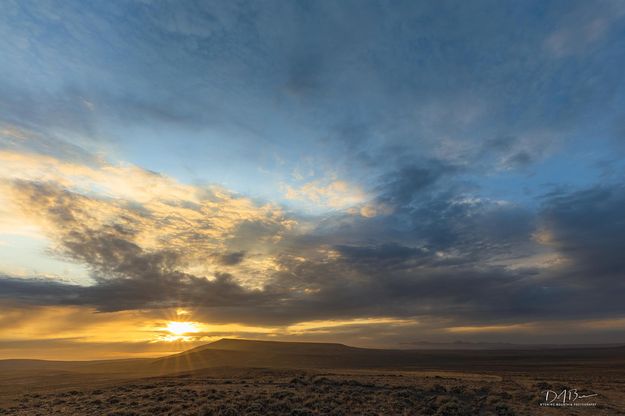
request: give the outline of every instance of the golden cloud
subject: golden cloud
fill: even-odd
[[[269,204],[260,204],[216,186],[200,187],[183,184],[165,176],[130,165],[115,165],[101,161],[93,166],[66,161],[51,156],[0,150],[0,193],[3,204],[0,210],[0,232],[18,232],[45,235],[57,243],[52,250],[62,255],[62,243],[73,236],[106,229],[124,234],[125,239],[147,251],[167,250],[176,252],[182,260],[183,271],[192,271],[210,275],[225,266],[217,261],[220,254],[238,250],[249,254],[250,261],[238,266],[247,269],[243,276],[256,276],[252,278],[241,277],[241,283],[253,287],[263,285],[259,281],[273,266],[272,247],[287,233],[293,232],[297,225],[296,220],[286,217],[279,207]]]
[[[342,180],[316,180],[304,184],[298,187],[286,186],[285,198],[292,200],[300,200],[312,203],[319,206],[335,209],[344,209],[364,203],[368,198],[365,192],[358,187]]]

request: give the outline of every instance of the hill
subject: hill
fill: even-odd
[[[589,365],[603,367],[604,363],[618,360],[625,361],[625,347],[585,348],[556,348],[540,350],[534,349],[486,350],[401,350],[355,348],[341,344],[263,341],[232,339],[223,339],[216,342],[180,353],[155,360],[149,365],[150,371],[162,374],[222,366],[235,367],[299,368],[390,369],[411,369],[488,370],[502,367],[523,369],[529,366],[539,366],[543,365],[556,366],[572,361],[583,362]]]
[[[239,339],[223,338],[219,340],[190,350],[186,351],[188,353],[206,350],[215,350],[217,349],[235,351],[246,351],[284,353],[297,353],[330,354],[353,352],[365,349],[353,347],[338,343],[299,342],[267,341]]]

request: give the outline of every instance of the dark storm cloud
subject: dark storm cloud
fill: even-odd
[[[359,246],[337,245],[335,247],[341,254],[345,261],[353,263],[355,267],[361,266],[364,267],[386,268],[391,267],[404,267],[407,261],[420,259],[428,255],[428,252],[422,249],[403,246],[396,243],[388,243],[377,246]]]
[[[495,201],[484,200],[442,199],[436,198],[417,207],[411,211],[411,221],[415,231],[425,239],[433,249],[444,250],[456,250],[462,255],[470,255],[475,259],[480,258],[484,260],[499,254],[516,255],[524,256],[528,249],[523,247],[528,241],[535,226],[532,212],[522,207],[511,204],[501,204]]]
[[[619,277],[625,274],[625,258],[622,251],[625,246],[625,187],[619,186],[600,186],[570,193],[558,192],[550,195],[544,206],[542,221],[544,228],[547,233],[546,239],[561,253],[570,259],[575,264],[575,272],[581,275],[584,280],[590,283],[594,281],[601,285],[607,284],[623,286],[623,281]]]
[[[462,169],[436,161],[429,161],[420,165],[416,164],[383,176],[377,189],[379,193],[375,200],[379,204],[391,207],[392,213],[371,218],[360,218],[342,222],[337,218],[336,223],[330,222],[322,228],[331,234],[333,228],[340,228],[340,235],[344,236],[346,241],[356,242],[367,247],[374,246],[383,247],[390,242],[428,252],[432,261],[448,262],[485,261],[497,256],[520,257],[532,254],[536,248],[531,236],[536,229],[536,213],[520,204],[504,201],[474,197],[472,186],[457,180],[457,175]],[[437,250],[445,255],[439,258],[433,257]],[[383,243],[373,236],[388,240]]]
[[[623,246],[625,201],[622,187],[603,187],[581,192],[551,194],[537,217],[542,230],[550,235],[549,243],[559,254],[573,258],[571,265],[560,268],[542,268],[529,265],[512,268],[491,263],[498,256],[514,258],[531,253],[532,216],[519,208],[481,203],[461,204],[442,199],[420,208],[429,211],[427,216],[412,204],[413,228],[400,233],[403,243],[370,243],[383,240],[384,235],[364,234],[349,244],[332,244],[339,256],[314,258],[307,254],[327,246],[328,236],[304,239],[288,236],[279,246],[277,271],[271,273],[263,288],[253,290],[240,285],[236,275],[217,273],[208,278],[181,271],[188,261],[180,251],[165,249],[144,249],[134,240],[135,231],[127,225],[84,223],[82,211],[90,199],[56,187],[39,183],[18,182],[17,187],[38,212],[54,221],[59,229],[58,240],[64,255],[89,267],[95,282],[90,287],[46,280],[0,277],[0,295],[3,299],[35,305],[80,305],[108,311],[190,306],[196,308],[198,316],[210,317],[213,322],[241,322],[259,324],[284,324],[319,319],[347,319],[366,316],[409,317],[431,315],[457,322],[505,323],[549,319],[601,318],[625,312],[618,301],[625,293],[625,287],[619,280],[624,264],[618,248]],[[225,263],[238,264],[244,252],[233,252]],[[572,285],[573,280],[587,283]]]
[[[193,306],[211,308],[244,308],[248,313],[256,307],[268,307],[273,298],[269,294],[245,290],[226,274],[218,274],[211,280],[178,272],[154,269],[141,272],[140,276],[127,275],[123,277],[97,279],[93,286],[84,286],[41,279],[16,278],[8,276],[0,276],[0,298],[13,302],[34,305],[90,306],[102,312],[110,312],[128,310],[155,309],[183,306]]]
[[[218,255],[217,258],[218,263],[222,265],[229,266],[240,264],[244,260],[246,253],[245,251],[238,251],[236,252],[232,252]]]
[[[96,307],[99,311],[116,311],[138,309],[153,309],[184,306],[202,306],[210,308],[228,308],[234,306],[246,309],[250,311],[255,307],[261,307],[269,302],[271,298],[267,294],[256,291],[245,290],[227,274],[217,274],[213,280],[177,272],[161,271],[157,273],[143,274],[138,277],[119,278],[102,280],[95,285],[84,288],[81,292],[81,300],[73,304]]]
[[[45,279],[27,278],[16,278],[9,276],[0,276],[0,296],[6,300],[13,300],[18,303],[38,305],[62,305],[76,301],[80,295],[78,287],[70,284]]]
[[[310,301],[310,310],[321,309],[329,315],[344,316],[390,313],[402,316],[418,315],[430,310],[436,315],[464,319],[515,321],[532,319],[600,317],[622,312],[617,299],[624,291],[618,284],[611,287],[597,286],[590,292],[570,285],[571,279],[585,268],[580,262],[572,268],[540,268],[530,264],[516,268],[490,265],[493,259],[521,259],[545,251],[533,241],[538,223],[547,225],[557,235],[566,234],[556,251],[565,255],[568,249],[564,241],[594,252],[604,248],[607,253],[616,253],[623,243],[617,240],[622,209],[622,189],[591,191],[592,196],[603,196],[606,206],[598,213],[596,207],[579,199],[582,194],[553,195],[545,204],[545,208],[537,213],[514,204],[483,200],[462,200],[455,194],[430,196],[423,194],[417,201],[402,197],[394,200],[410,201],[411,206],[397,206],[408,219],[398,222],[398,215],[360,220],[335,228],[337,233],[353,243],[333,245],[341,255],[338,260],[323,263],[292,261],[286,256],[281,264],[287,272],[275,276],[275,285],[308,287],[320,292],[304,297],[294,308],[305,308]],[[574,230],[557,230],[568,221],[564,207],[578,206],[580,218],[571,219]],[[389,187],[402,195],[414,195],[407,182],[408,192],[402,187]],[[385,236],[403,243],[370,244],[371,241],[380,241]],[[326,233],[320,240],[310,240],[311,245],[333,240]],[[612,219],[616,227],[600,226],[605,219]],[[590,235],[598,233],[597,237],[587,241],[581,236],[586,232]],[[593,245],[605,240],[607,245],[592,249]],[[601,235],[601,229],[613,231],[611,235]],[[419,191],[422,187],[418,180],[413,189]],[[596,264],[603,264],[604,253]]]

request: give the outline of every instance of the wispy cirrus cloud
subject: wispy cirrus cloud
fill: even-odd
[[[555,57],[560,58],[587,51],[592,45],[601,41],[625,14],[625,7],[620,1],[604,0],[591,5],[586,3],[573,8],[563,16],[557,28],[545,39],[545,46]]]

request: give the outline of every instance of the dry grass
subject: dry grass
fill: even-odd
[[[476,351],[407,351],[358,349],[334,344],[270,343],[257,341],[223,340],[188,352],[158,359],[93,362],[48,362],[11,360],[0,362],[0,415],[86,415],[90,416],[187,415],[365,415],[502,416],[525,415],[625,415],[625,348]],[[583,394],[596,393],[596,407],[551,408],[539,406],[546,389],[557,391],[577,389]]]
[[[7,415],[105,415],[109,416],[188,415],[198,416],[275,415],[420,415],[453,416],[494,415],[501,416],[544,414],[614,415],[623,414],[621,384],[597,383],[598,389],[602,394],[598,408],[549,409],[539,407],[540,391],[546,388],[567,387],[558,382],[552,384],[524,375],[498,377],[456,373],[436,375],[391,371],[369,371],[365,372],[335,371],[248,369],[213,369],[207,372],[171,377],[149,378],[112,384],[95,388],[91,386],[58,392],[30,393],[17,397],[13,404],[0,412]]]

